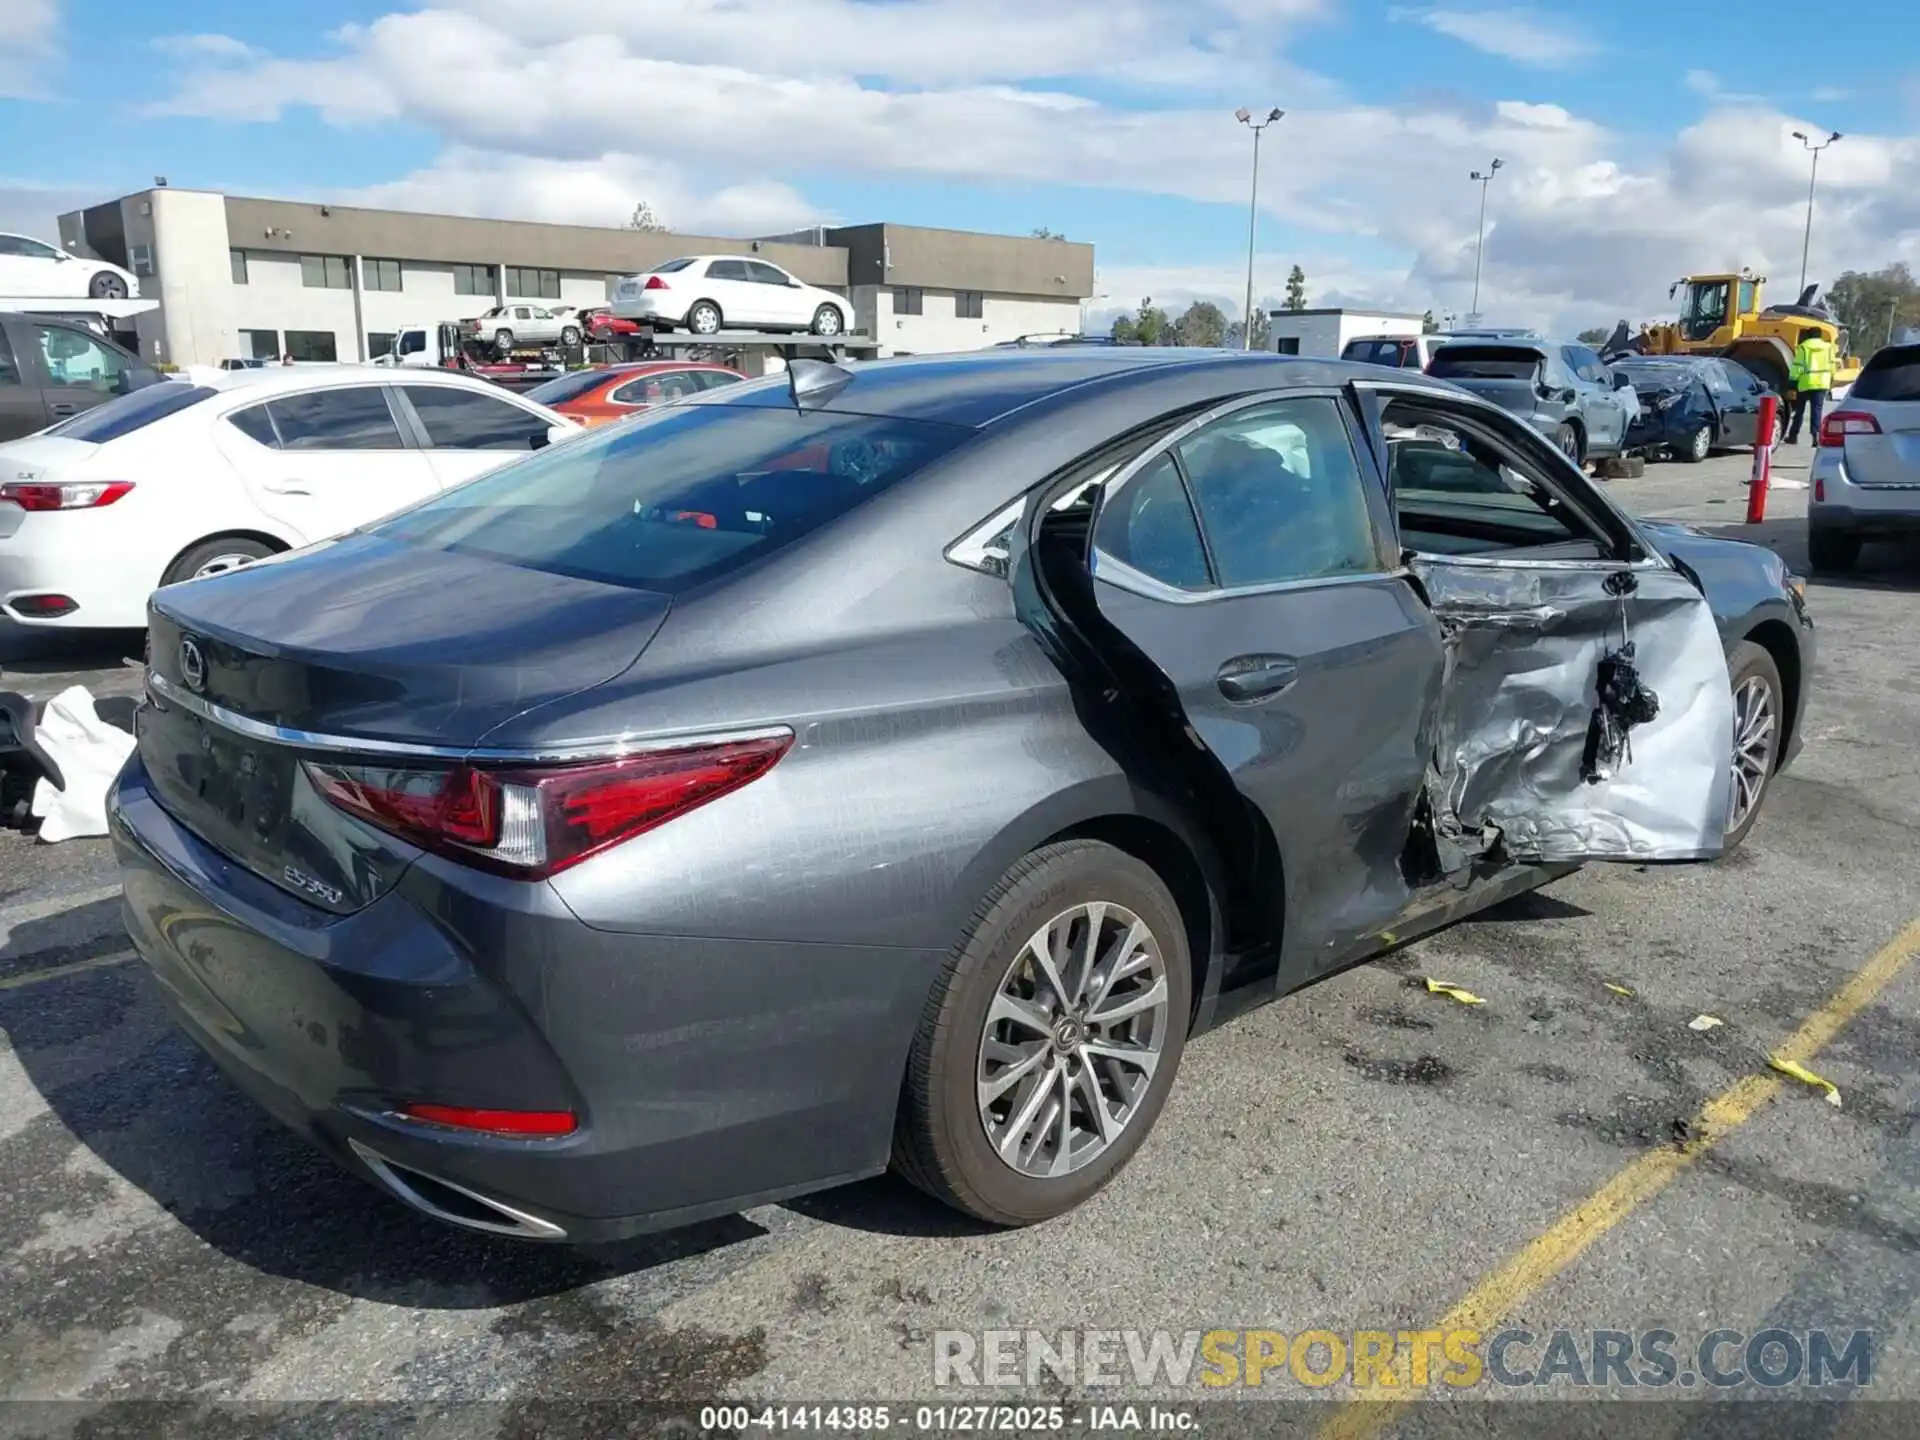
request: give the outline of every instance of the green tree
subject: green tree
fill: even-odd
[[[1063,241],[1067,238],[1063,233],[1055,231],[1045,226],[1034,227],[1030,232],[1030,237],[1042,240]]]
[[[1112,326],[1111,337],[1120,343],[1155,346],[1176,344],[1174,324],[1164,309],[1153,305],[1151,296],[1143,299],[1136,315],[1119,317]]]
[[[1589,346],[1598,346],[1603,344],[1612,336],[1614,327],[1596,327],[1579,331],[1576,338],[1581,344]]]
[[[1227,318],[1217,304],[1203,300],[1192,303],[1174,324],[1175,344],[1219,349],[1224,343],[1228,327]]]
[[[1428,334],[1439,333],[1441,326],[1430,308],[1423,312],[1422,321],[1422,334]]]
[[[1920,284],[1906,262],[1895,262],[1875,272],[1845,272],[1827,291],[1827,304],[1847,334],[1851,353],[1864,357],[1888,342],[1889,333],[1896,335],[1908,327],[1920,326]]]
[[[1261,351],[1269,347],[1271,330],[1269,317],[1265,309],[1257,307],[1253,313],[1253,336],[1250,348]],[[1244,328],[1240,321],[1234,321],[1227,329],[1224,339],[1225,348],[1242,349]]]
[[[1300,265],[1296,264],[1291,267],[1287,281],[1284,308],[1290,311],[1300,311],[1307,308],[1306,280],[1305,273]]]
[[[637,203],[627,223],[627,228],[638,231],[663,231],[667,227],[648,202],[642,200]]]

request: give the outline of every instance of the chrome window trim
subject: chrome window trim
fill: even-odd
[[[1404,578],[1410,573],[1406,567],[1378,571],[1348,572],[1236,587],[1213,587],[1192,591],[1182,590],[1151,577],[1096,549],[1093,579],[1150,599],[1181,605],[1205,604],[1246,597],[1289,593]]]
[[[149,670],[145,678],[150,698],[162,708],[177,707],[245,738],[301,749],[358,756],[380,756],[489,763],[540,763],[616,759],[698,745],[793,737],[793,728],[785,725],[596,738],[541,748],[503,748],[464,746],[444,746],[313,732],[264,722],[213,704]]]

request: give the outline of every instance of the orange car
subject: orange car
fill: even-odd
[[[707,390],[735,384],[748,377],[721,365],[675,361],[659,361],[628,364],[567,373],[524,392],[524,396],[589,426],[605,424],[639,412],[657,404],[686,398]]]

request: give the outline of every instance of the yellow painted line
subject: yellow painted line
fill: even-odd
[[[17,989],[87,971],[122,964],[137,958],[135,951],[129,949],[101,956],[0,979],[0,991]]]
[[[1750,1118],[1779,1092],[1785,1082],[1776,1074],[1765,1072],[1745,1076],[1706,1104],[1693,1124],[1693,1136],[1684,1147],[1662,1146],[1635,1159],[1482,1280],[1437,1325],[1438,1330],[1488,1330],[1567,1267],[1634,1210],[1659,1194],[1703,1153]],[[1773,1052],[1776,1056],[1805,1063],[1813,1058],[1849,1021],[1870,1004],[1920,949],[1920,919],[1914,920],[1878,952]],[[1423,1397],[1409,1385],[1372,1384],[1358,1391],[1319,1432],[1319,1440],[1372,1440],[1392,1421],[1394,1405]]]

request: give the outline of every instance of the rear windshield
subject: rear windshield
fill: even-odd
[[[1530,379],[1541,364],[1541,356],[1530,350],[1497,346],[1448,346],[1435,353],[1427,368],[1427,373],[1439,377],[1458,379]]]
[[[1398,368],[1409,368],[1409,355],[1416,350],[1416,342],[1408,338],[1387,338],[1383,339],[1362,339],[1349,342],[1342,352],[1342,358],[1348,361],[1388,366]]]
[[[685,269],[694,264],[697,257],[685,257],[671,260],[655,267],[647,273],[657,274],[666,273],[676,273]]]
[[[1920,401],[1920,345],[1901,345],[1882,349],[1870,359],[1851,388],[1850,397],[1868,400],[1899,402]]]
[[[590,369],[570,373],[544,382],[520,393],[526,398],[548,406],[577,398],[608,380],[612,372],[598,369]]]
[[[213,388],[176,381],[164,381],[107,401],[54,425],[45,434],[91,443],[103,443],[125,436],[158,420],[202,401],[217,393]]]
[[[726,575],[790,544],[914,473],[968,438],[971,429],[929,422],[773,408],[697,405],[665,408],[509,465],[371,527],[371,533],[429,548],[476,554],[537,570],[672,594]]]

